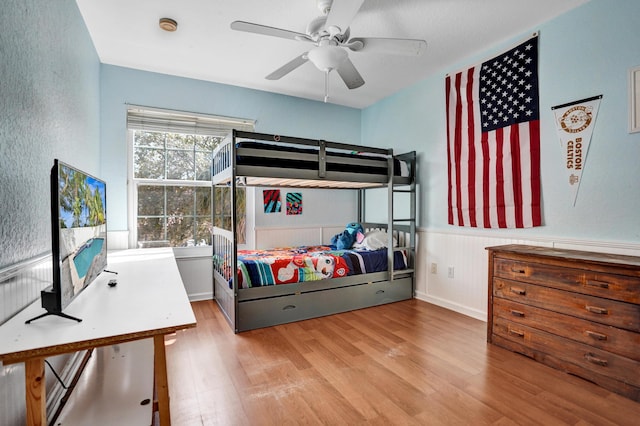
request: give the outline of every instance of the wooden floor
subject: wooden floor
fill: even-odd
[[[534,425],[640,425],[640,404],[604,390],[591,383],[537,363],[527,358],[485,343],[486,323],[416,300],[412,300],[332,316],[252,331],[234,335],[213,300],[193,303],[198,325],[166,340],[173,425],[293,425],[297,424],[364,425],[485,425]]]

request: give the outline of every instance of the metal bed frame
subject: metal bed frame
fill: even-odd
[[[238,332],[409,299],[414,295],[416,212],[415,178],[416,166],[416,152],[393,156],[393,150],[299,138],[234,130],[231,135],[214,151],[212,181],[213,187],[226,187],[231,207],[230,229],[213,226],[213,253],[214,297],[234,332]],[[235,194],[237,187],[242,185],[280,187],[345,189],[358,190],[358,220],[366,230],[377,229],[386,230],[388,235],[388,265],[387,271],[303,283],[247,288],[238,288]],[[366,189],[387,188],[388,223],[366,223],[365,201]],[[408,193],[408,218],[394,218],[394,195],[398,193]],[[275,162],[282,159],[292,160],[291,164],[298,162],[314,163],[314,168],[272,167],[268,165],[271,158]],[[393,271],[393,251],[404,250],[407,255],[407,269]],[[395,173],[397,159],[403,161],[408,165],[408,175],[400,176]],[[248,157],[261,158],[261,165],[239,160]],[[242,141],[259,141],[258,146],[254,147],[238,144]],[[281,147],[278,151],[265,150],[264,143]],[[363,166],[366,172],[349,170],[349,165]],[[393,247],[393,239],[398,241],[398,247]],[[282,151],[283,147],[289,147],[291,151]],[[346,155],[355,152],[360,155]]]

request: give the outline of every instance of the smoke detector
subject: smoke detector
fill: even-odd
[[[177,30],[177,25],[178,27],[177,21],[174,20],[170,18],[160,18],[159,23],[160,28],[164,30],[164,31],[173,32]]]

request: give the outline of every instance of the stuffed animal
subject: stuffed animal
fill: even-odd
[[[335,245],[338,250],[342,250],[351,248],[355,242],[360,242],[364,237],[364,228],[357,222],[347,223],[345,231],[332,237],[331,242],[332,245]]]

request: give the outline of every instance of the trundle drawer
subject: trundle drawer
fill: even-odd
[[[640,333],[633,332],[544,309],[500,298],[495,298],[493,310],[494,322],[498,317],[509,321],[545,331],[635,360],[640,362]]]
[[[239,310],[238,327],[239,331],[269,326],[277,324],[296,321],[358,309],[412,298],[412,282],[410,277],[389,282],[381,282],[336,288],[284,296],[253,300],[240,302],[243,308]]]
[[[542,353],[548,353],[559,359],[594,371],[602,375],[640,388],[640,362],[580,343],[546,332],[500,318],[496,318],[494,325],[494,334],[515,342],[522,342],[529,348]]]
[[[571,291],[632,303],[640,303],[640,293],[638,289],[640,285],[640,278],[611,273],[607,273],[542,264],[503,258],[496,258],[494,262],[495,276],[511,280],[520,281]]]
[[[582,294],[565,291],[547,287],[497,278],[493,279],[493,295],[526,304],[531,305],[593,321],[634,331],[640,331],[640,305],[636,305]]]

